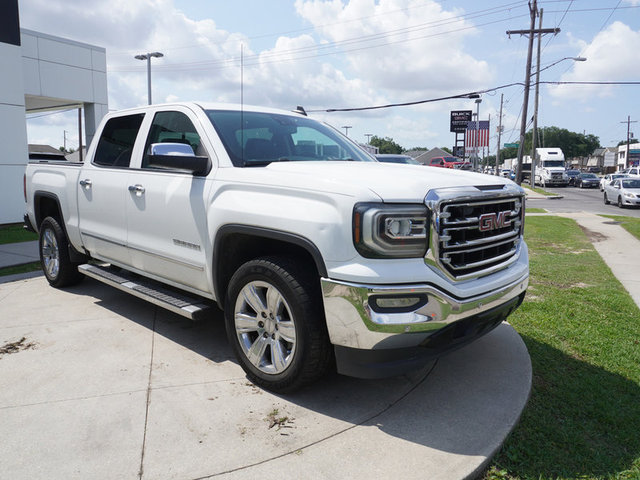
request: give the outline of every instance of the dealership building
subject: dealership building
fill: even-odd
[[[25,209],[23,190],[23,177],[28,158],[26,118],[27,114],[75,109],[81,109],[84,126],[84,146],[90,142],[101,119],[108,112],[106,65],[106,52],[104,48],[20,28],[17,0],[3,0],[0,5],[0,63],[4,67],[0,79],[0,160],[0,224],[21,222]]]

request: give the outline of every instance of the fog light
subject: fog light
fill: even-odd
[[[377,295],[369,297],[369,304],[372,310],[379,313],[404,313],[414,311],[428,303],[428,299],[426,295],[418,294],[420,295]]]

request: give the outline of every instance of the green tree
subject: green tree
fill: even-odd
[[[451,155],[453,155],[453,154],[452,150],[447,147],[440,147],[441,150],[443,150]]]
[[[379,154],[399,154],[404,151],[403,147],[398,144],[394,142],[392,138],[388,137],[380,138],[382,137],[372,136],[370,141],[370,145],[374,146],[379,148]]]
[[[600,147],[600,142],[598,137],[592,134],[587,134],[572,132],[566,129],[553,126],[538,129],[538,141],[536,142],[538,147],[557,147],[563,150],[565,158],[584,157],[591,155],[595,150]],[[532,146],[532,130],[525,134],[524,155],[530,155]]]
[[[631,138],[629,141],[630,144],[639,143],[640,143],[639,139]],[[619,142],[617,146],[626,145],[627,141],[625,140],[623,140]]]

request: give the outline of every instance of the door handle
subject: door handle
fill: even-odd
[[[145,189],[142,185],[138,184],[135,185],[130,185],[128,188],[129,191],[136,194],[136,196],[142,196],[143,193],[144,195]]]
[[[92,187],[92,183],[90,179],[83,179],[85,180],[80,180],[79,183],[81,186],[87,190],[91,188]]]

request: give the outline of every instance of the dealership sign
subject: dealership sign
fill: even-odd
[[[450,111],[450,132],[466,132],[468,122],[470,122],[472,118],[472,110],[465,110],[463,111]]]

